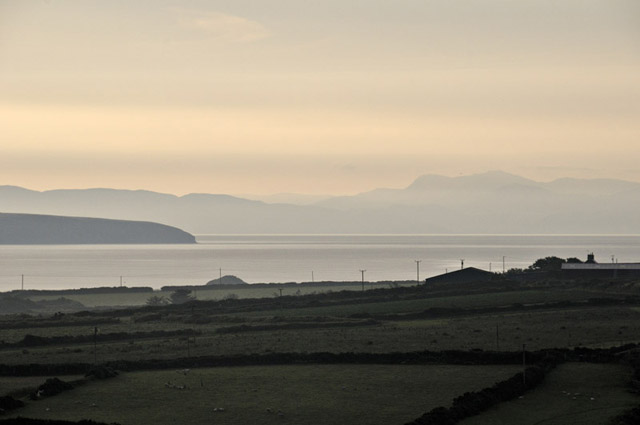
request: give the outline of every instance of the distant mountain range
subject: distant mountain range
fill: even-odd
[[[105,189],[33,191],[13,186],[0,186],[0,211],[151,221],[178,227],[194,234],[309,233],[378,233],[494,233],[635,234],[640,233],[640,183],[608,179],[560,179],[549,182],[539,182],[499,171],[458,177],[423,175],[404,189],[377,189],[352,196],[333,197],[310,203],[308,197],[298,197],[302,204],[270,203],[219,194],[190,194],[181,197],[153,192]],[[297,199],[293,194],[287,199]]]
[[[195,237],[177,228],[155,223],[91,218],[68,217],[45,215],[0,213],[0,244],[10,244],[14,245],[23,244],[186,244],[195,243]]]

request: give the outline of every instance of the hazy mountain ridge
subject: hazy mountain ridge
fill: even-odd
[[[539,182],[499,171],[455,177],[431,175],[421,176],[404,189],[381,188],[351,196],[334,197],[308,205],[269,203],[220,194],[192,194],[180,196],[144,191],[102,189],[33,191],[12,186],[0,186],[0,208],[4,211],[150,221],[175,226],[196,234],[233,233],[249,234],[254,233],[638,233],[640,225],[636,212],[640,207],[640,183],[609,179],[559,179],[549,182]]]

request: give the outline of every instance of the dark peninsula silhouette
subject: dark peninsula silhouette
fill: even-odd
[[[13,244],[17,245],[30,244],[192,244],[196,242],[194,236],[178,228],[151,222],[117,220],[94,218],[24,214],[0,213],[0,244]]]

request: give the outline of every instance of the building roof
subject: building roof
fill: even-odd
[[[562,270],[640,270],[640,263],[562,263]]]
[[[472,267],[468,267],[463,269],[457,270],[425,279],[425,284],[442,283],[467,283],[488,281],[494,279],[496,275],[494,273]]]

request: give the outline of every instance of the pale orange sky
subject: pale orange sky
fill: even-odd
[[[153,190],[181,194],[192,192],[260,194],[284,192],[345,194],[381,187],[401,187],[424,173],[455,175],[500,169],[543,181],[563,176],[621,178],[640,182],[640,3],[634,0],[481,0],[455,3],[447,0],[349,1],[300,2],[291,0],[253,1],[74,1],[0,0],[0,183],[37,189],[107,187]]]

